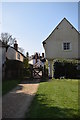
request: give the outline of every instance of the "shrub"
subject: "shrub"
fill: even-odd
[[[19,61],[15,60],[7,60],[6,63],[6,78],[12,79],[13,78],[22,78],[23,76],[23,63]]]
[[[66,78],[77,78],[77,72],[78,74],[77,66],[77,62],[79,61],[71,60],[56,60],[54,63],[54,76],[55,78],[59,78],[63,76]]]
[[[31,77],[31,73],[30,68],[25,68],[24,67],[23,72],[24,77]]]
[[[24,68],[28,68],[29,66],[28,62],[28,58],[25,58],[23,62]]]

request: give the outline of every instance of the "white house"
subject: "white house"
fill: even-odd
[[[17,60],[23,62],[25,56],[19,51],[18,50],[18,46],[17,41],[15,41],[14,46],[15,47],[8,46],[6,53],[6,58],[10,60]]]
[[[0,60],[2,60],[2,64],[4,64],[6,60],[6,58],[10,60],[18,60],[22,62],[23,62],[25,56],[19,51],[18,50],[18,45],[15,41],[14,46],[14,47],[9,46],[5,47],[7,46],[3,43],[2,42],[1,40],[0,42],[0,55],[1,59]]]
[[[17,42],[14,43],[14,47],[8,46],[6,46],[1,40],[0,43],[0,63],[2,63],[2,71],[3,75],[2,73],[4,79],[5,74],[5,70],[6,66],[5,61],[6,63],[6,59],[11,60],[15,60],[23,62],[23,61],[25,57],[19,50],[18,52],[18,46]]]
[[[33,54],[32,56],[29,60],[29,64],[33,65],[33,67],[41,67],[39,66],[44,67],[45,61],[44,54],[43,52],[41,57],[39,53],[39,56],[37,52],[34,56]]]
[[[53,75],[52,68],[53,70],[53,60],[56,59],[80,59],[80,35],[79,33],[73,26],[65,17],[57,26],[48,37],[47,39],[43,41],[43,46],[45,50],[45,54],[46,58],[48,61],[50,69],[50,77],[54,76]]]
[[[7,59],[12,60],[17,60],[23,62],[24,58],[24,55],[13,47],[8,47],[6,54]]]

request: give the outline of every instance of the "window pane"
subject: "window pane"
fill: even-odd
[[[63,43],[63,49],[65,50],[69,50],[70,48],[70,43],[66,42],[68,43]]]
[[[66,50],[66,43],[63,43],[64,50]]]
[[[70,47],[70,43],[67,43],[67,48],[69,51]]]
[[[66,50],[66,47],[64,47],[64,50]]]
[[[64,46],[66,46],[66,43],[64,43]]]

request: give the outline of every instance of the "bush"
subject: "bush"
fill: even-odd
[[[22,78],[23,76],[23,63],[19,61],[15,60],[7,60],[6,63],[6,78],[10,79],[15,78]]]
[[[24,77],[31,77],[31,73],[30,68],[25,68],[24,67],[23,72]]]
[[[75,78],[77,78],[77,72],[78,74],[77,66],[77,62],[79,61],[76,61],[72,60],[74,61],[70,60],[62,60],[64,61],[60,60],[56,60],[54,63],[54,78],[59,78],[63,76],[66,78],[72,78],[70,79]]]
[[[23,62],[24,68],[28,68],[29,66],[28,62],[28,58],[25,58]]]
[[[65,72],[64,68],[63,63],[59,62],[55,62],[54,65],[54,77],[57,78],[61,78],[59,77],[64,76]]]

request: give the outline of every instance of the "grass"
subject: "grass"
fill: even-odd
[[[2,95],[6,94],[7,93],[15,87],[17,86],[17,84],[21,81],[19,80],[4,80],[2,83]]]
[[[74,118],[78,117],[78,80],[65,80],[67,79],[59,80],[57,79],[56,81],[55,79],[49,82],[44,82],[40,83],[40,85],[36,95],[30,107],[30,109],[28,113],[27,112],[26,117],[31,118]]]

